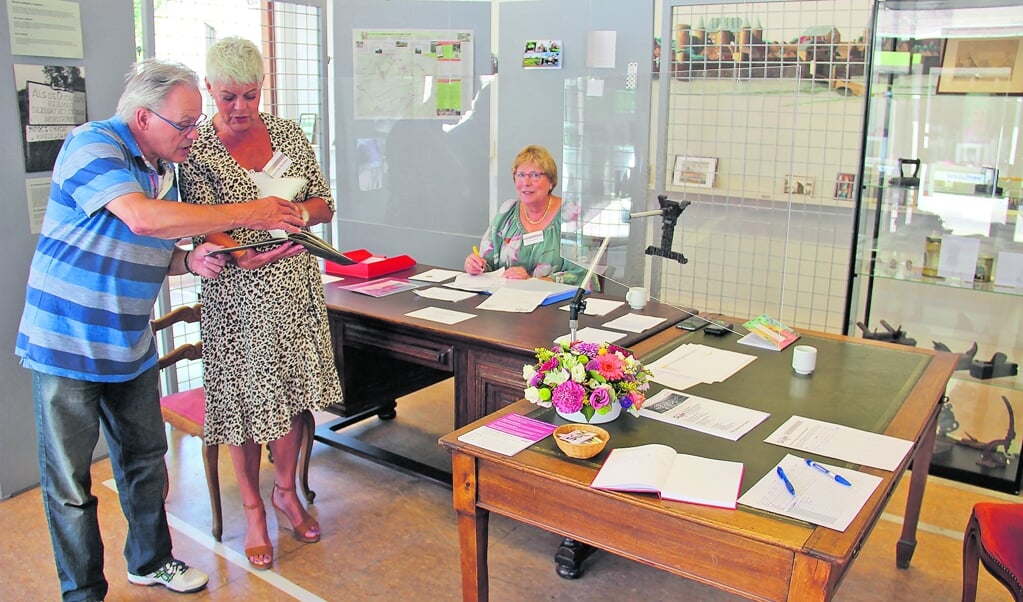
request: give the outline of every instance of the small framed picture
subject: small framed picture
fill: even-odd
[[[854,196],[855,186],[855,173],[850,173],[841,172],[837,174],[833,198],[836,200],[852,200]]]
[[[795,196],[801,196],[814,197],[815,180],[812,177],[797,175],[786,175],[783,192]]]
[[[672,183],[676,186],[691,186],[709,188],[713,188],[716,172],[717,158],[678,155],[675,158]]]

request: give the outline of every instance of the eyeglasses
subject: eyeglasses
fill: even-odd
[[[546,175],[544,172],[533,171],[533,172],[514,172],[514,178],[516,181],[520,181],[528,179],[531,182],[536,182]]]
[[[147,109],[153,114],[178,131],[179,135],[186,136],[189,134],[206,121],[207,117],[205,114],[200,114],[194,123],[186,125],[180,125],[168,119],[152,109]]]

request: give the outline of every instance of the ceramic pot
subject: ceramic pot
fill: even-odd
[[[615,420],[620,416],[622,409],[620,403],[614,401],[609,412],[605,414],[594,413],[590,421],[586,420],[585,416],[582,412],[568,413],[563,413],[555,407],[557,414],[569,422],[578,423],[601,424],[611,422]]]

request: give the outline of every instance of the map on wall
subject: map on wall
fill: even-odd
[[[461,116],[470,107],[473,84],[473,36],[471,31],[441,30],[354,30],[353,35],[354,119],[442,119]]]

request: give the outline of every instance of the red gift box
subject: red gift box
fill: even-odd
[[[409,268],[416,265],[416,261],[408,255],[402,255],[391,257],[376,256],[364,249],[343,252],[345,255],[357,263],[349,265],[342,265],[329,261],[325,261],[325,271],[329,274],[341,276],[350,276],[360,278],[372,278],[389,274]]]

